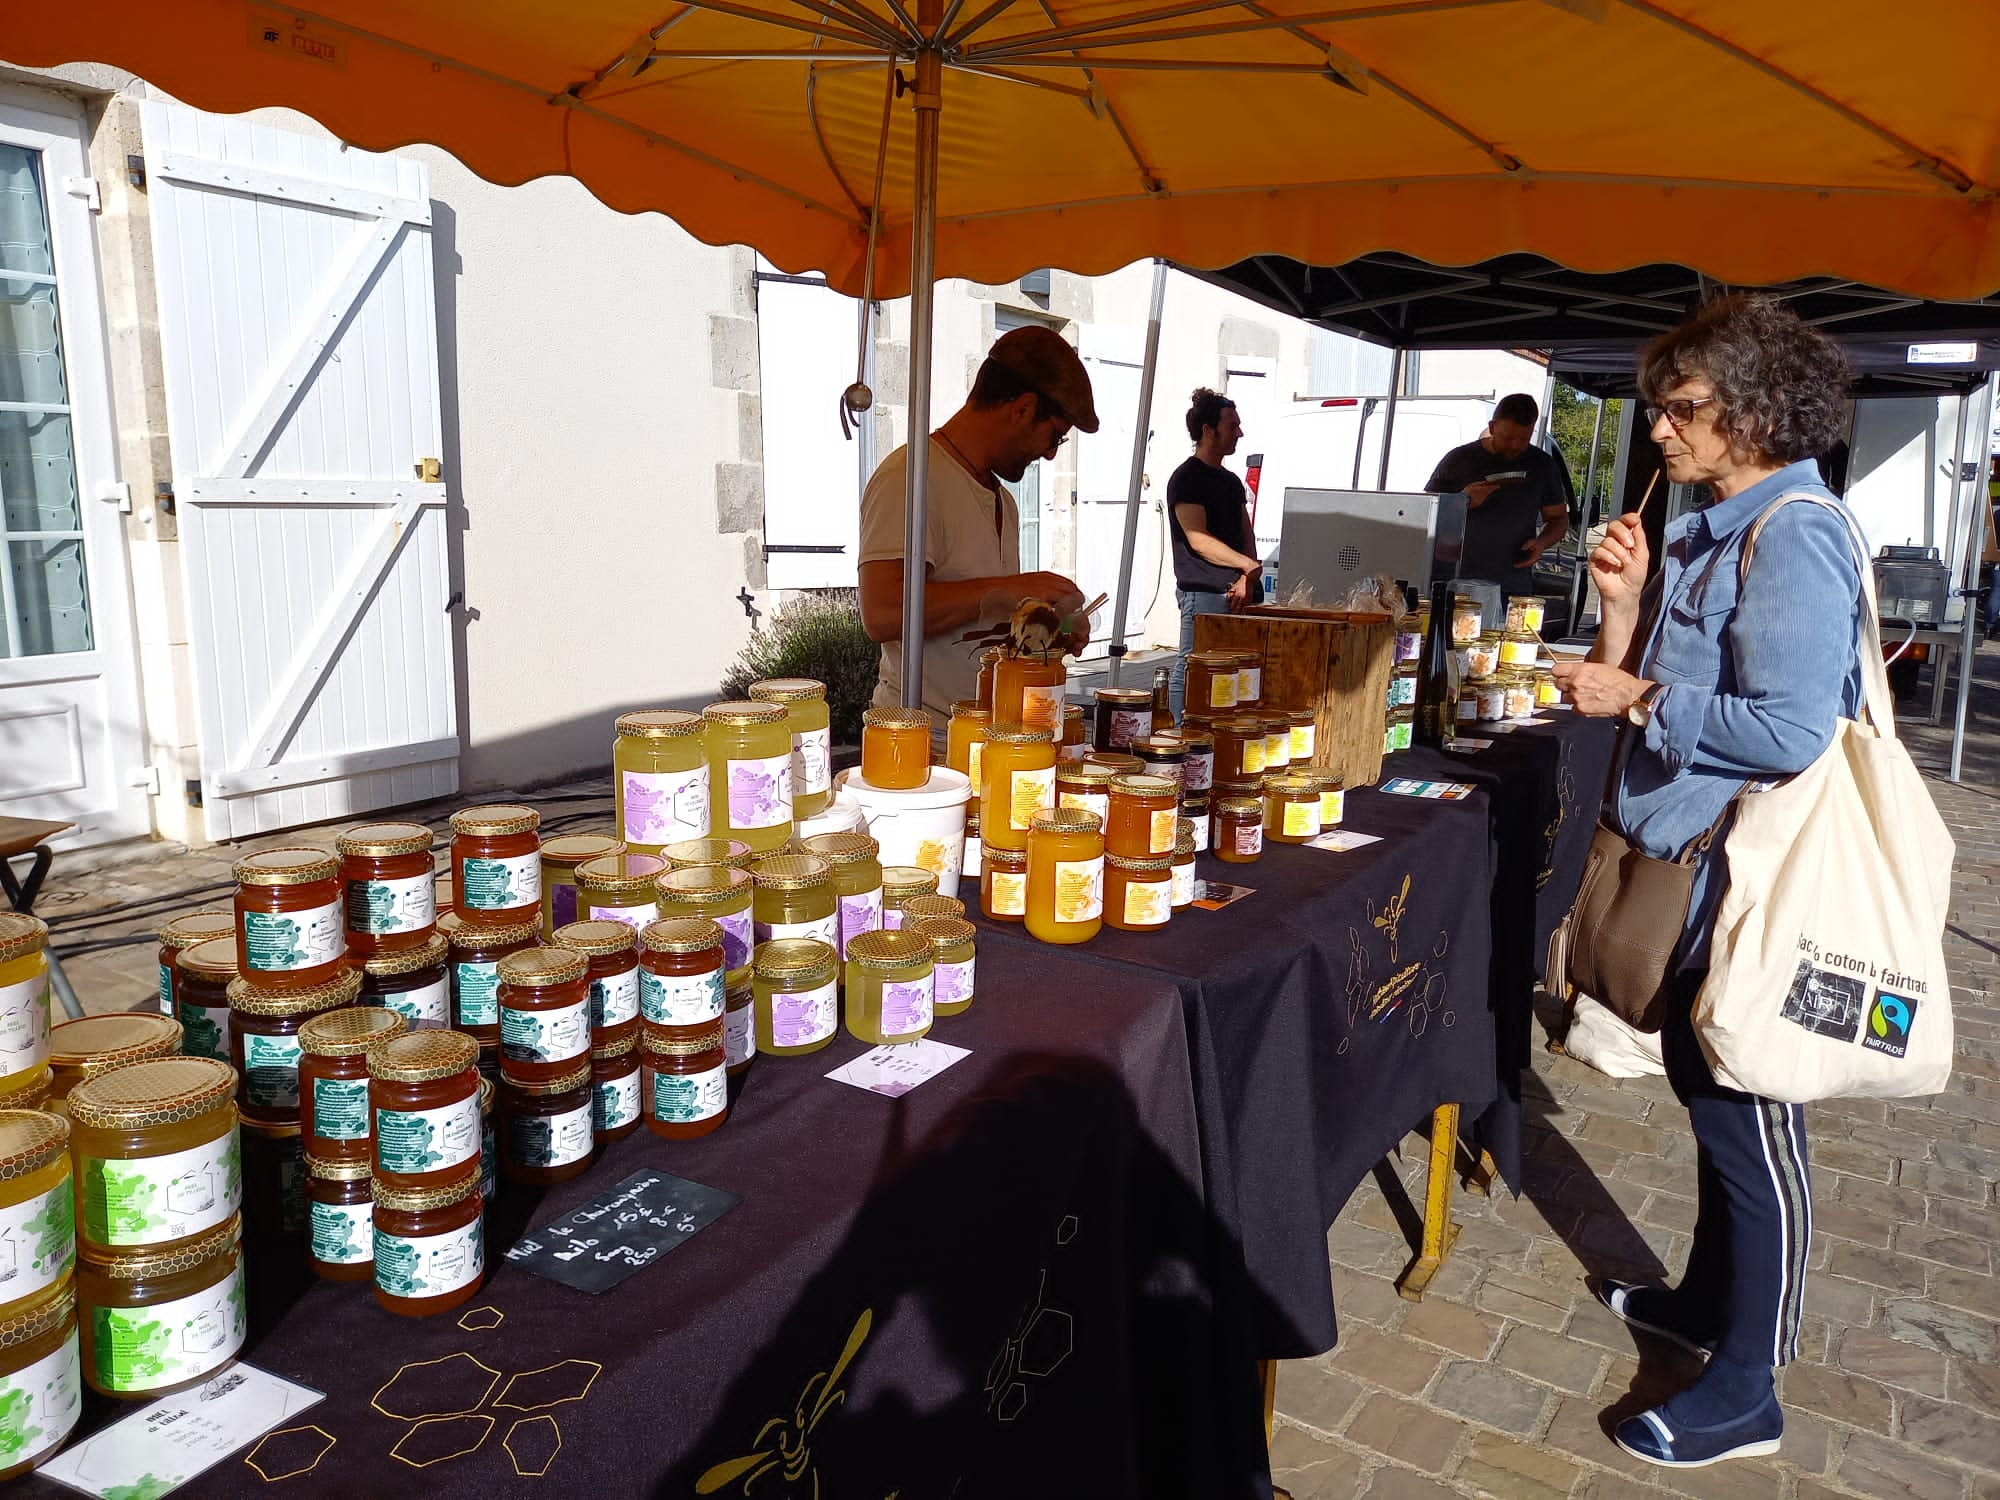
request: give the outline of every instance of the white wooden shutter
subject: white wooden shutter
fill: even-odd
[[[458,788],[455,669],[447,601],[446,484],[422,463],[441,456],[430,207],[422,164],[155,101],[143,110],[163,362],[201,752],[206,826],[211,838],[228,839],[453,793]]]
[[[819,285],[767,276],[758,281],[758,326],[767,583],[773,590],[855,586],[858,579],[858,537],[864,436],[844,437],[839,416],[841,395],[855,377],[859,302]],[[859,419],[872,428],[872,411]]]

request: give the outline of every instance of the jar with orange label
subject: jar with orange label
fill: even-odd
[[[178,1017],[177,981],[179,976],[176,964],[177,955],[187,948],[218,939],[230,939],[233,947],[235,917],[232,911],[204,910],[183,915],[165,924],[160,930],[158,955],[160,1009],[163,1014]]]
[[[921,708],[886,707],[864,712],[860,776],[870,787],[886,790],[911,790],[924,787],[930,774],[932,716]]]
[[[347,950],[360,957],[423,945],[436,929],[435,862],[430,849],[434,838],[426,826],[403,822],[369,823],[345,830],[336,838],[344,903]]]
[[[1104,920],[1107,925],[1124,930],[1152,930],[1164,926],[1171,917],[1173,889],[1172,852],[1161,856],[1129,859],[1110,854],[1105,856]]]
[[[584,921],[567,925],[555,933],[555,945],[581,954],[586,958],[592,1041],[594,1049],[637,1035],[640,1023],[638,935],[624,922]]]
[[[1062,728],[1062,713],[1067,673],[1060,657],[1026,654],[1003,657],[996,667],[992,708],[994,725],[1044,731],[1053,745]]]
[[[982,761],[981,827],[984,852],[997,849],[1024,850],[1033,815],[1055,805],[1056,756],[1053,735],[1046,729],[997,725],[990,730]]]
[[[1025,847],[1019,849],[988,848],[983,851],[980,885],[981,912],[992,921],[1020,923],[1025,920],[1028,856]]]
[[[1283,774],[1267,778],[1263,793],[1265,838],[1280,842],[1304,843],[1321,833],[1321,794],[1319,778],[1311,776]]]
[[[516,953],[500,961],[498,999],[503,1077],[510,1083],[541,1084],[572,1073],[580,1063],[587,1064],[591,1043],[587,960],[584,955],[564,948],[537,948]]]
[[[378,1044],[407,1033],[406,1019],[391,1010],[369,1007],[347,1007],[315,1016],[300,1027],[299,1116],[306,1156],[319,1160],[373,1162],[373,1140],[368,1055]]]
[[[1237,675],[1234,662],[1227,652],[1198,651],[1189,653],[1185,659],[1184,705],[1186,713],[1198,716],[1234,709],[1237,703]]]
[[[401,1188],[426,1187],[466,1178],[478,1182],[482,1135],[478,1042],[459,1031],[409,1032],[377,1044],[368,1055],[369,1098],[374,1135],[375,1173],[380,1183]]]
[[[968,776],[974,800],[979,796],[981,756],[983,746],[992,723],[991,711],[974,701],[964,700],[953,703],[947,733],[946,763],[948,767]]]
[[[1105,852],[1129,859],[1172,855],[1179,812],[1179,784],[1156,775],[1119,776],[1111,782],[1109,818],[1105,830]]]
[[[417,1188],[396,1187],[378,1179],[375,1187],[373,1220],[375,1285],[378,1302],[391,1313],[415,1317],[434,1315],[460,1306],[476,1293],[485,1275],[484,1203],[477,1170],[459,1180]]]
[[[1057,749],[1059,763],[1072,763],[1080,760],[1091,749],[1089,728],[1083,706],[1066,702],[1063,708],[1063,727]]]
[[[1091,812],[1102,826],[1109,819],[1110,785],[1116,773],[1111,768],[1094,762],[1081,761],[1058,766],[1056,778],[1057,807]]]
[[[540,814],[527,806],[500,804],[463,809],[450,817],[454,833],[451,856],[456,911],[465,921],[496,925],[513,925],[534,920],[539,925],[541,913],[541,873],[538,831]]]
[[[1050,944],[1072,944],[1087,941],[1101,931],[1103,911],[1105,840],[1096,815],[1079,809],[1054,809],[1036,815],[1028,837],[1025,923],[1030,935]]]
[[[1265,737],[1261,719],[1244,715],[1233,715],[1216,720],[1213,725],[1214,747],[1213,779],[1218,784],[1263,774],[1265,754]]]
[[[1215,804],[1214,822],[1215,852],[1217,858],[1228,863],[1250,863],[1260,858],[1263,848],[1263,806],[1258,798],[1229,796],[1221,798]]]
[[[308,988],[333,978],[339,971],[346,949],[338,860],[328,852],[310,848],[284,848],[251,855],[237,862],[232,872],[238,883],[235,900],[239,970],[243,977],[267,988]]]

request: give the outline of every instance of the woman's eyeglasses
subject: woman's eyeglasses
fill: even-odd
[[[1666,401],[1659,405],[1647,405],[1642,408],[1649,428],[1657,423],[1663,414],[1676,429],[1683,428],[1690,424],[1697,409],[1712,403],[1717,398],[1679,398]]]

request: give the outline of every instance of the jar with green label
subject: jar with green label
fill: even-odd
[[[635,1033],[607,1043],[592,1051],[593,1128],[598,1144],[626,1137],[638,1127],[642,1114],[640,1037]]]
[[[224,1222],[178,1244],[110,1255],[80,1244],[77,1272],[77,1299],[84,1380],[99,1393],[121,1400],[147,1400],[200,1383],[239,1354],[247,1334],[246,1296],[240,1247],[241,1219],[232,1213]]]
[[[617,835],[631,852],[656,853],[664,846],[709,832],[713,792],[709,756],[709,726],[699,714],[661,708],[627,713],[616,719],[613,752],[613,780]]]
[[[132,1064],[81,1083],[70,1094],[71,1149],[78,1241],[111,1253],[176,1246],[233,1218],[241,1207],[242,1177],[235,1071],[225,1062],[183,1057]]]
[[[433,835],[426,826],[404,822],[369,823],[348,829],[337,837],[348,950],[359,957],[422,945],[434,933],[436,921],[435,860],[431,852]]]
[[[373,1181],[370,1161],[327,1161],[308,1155],[305,1160],[308,1225],[308,1264],[317,1275],[329,1281],[360,1281],[373,1279]]]
[[[529,1082],[504,1076],[501,1087],[502,1135],[501,1170],[509,1179],[529,1185],[544,1186],[576,1177],[588,1168],[595,1152],[593,1070],[588,1058],[562,1075]]]
[[[620,921],[636,930],[656,916],[656,880],[668,870],[663,859],[655,855],[629,852],[586,861],[576,868],[578,918],[582,919]]]
[[[830,945],[813,939],[795,938],[770,942],[757,948],[753,965],[756,1040],[758,1052],[781,1056],[802,1055],[818,1051],[832,1041],[839,1024],[837,981],[839,959]]]
[[[75,1257],[74,1201],[68,1150],[70,1130],[64,1118],[38,1110],[0,1109],[0,1243],[12,1248],[8,1279],[0,1287],[0,1324],[70,1281]]]
[[[346,953],[344,911],[336,857],[315,848],[284,848],[250,855],[235,864],[238,959],[240,975],[267,988],[307,988],[333,979]]]
[[[470,1037],[455,1031],[409,1033],[382,1043],[369,1053],[370,1096],[375,1144],[375,1172],[379,1183],[400,1188],[429,1187],[467,1177],[477,1178],[481,1144],[479,1045]]]
[[[836,951],[844,958],[847,944],[855,935],[880,928],[882,911],[882,872],[877,841],[861,832],[836,832],[811,836],[803,841],[807,852],[827,862],[831,868],[832,889],[837,911]]]
[[[651,924],[641,933],[640,984],[642,1018],[645,1028],[706,1025],[723,1014],[726,998],[726,974],[723,958],[723,936],[717,924],[704,918],[665,918]]]
[[[350,1007],[311,1017],[299,1030],[301,1053],[299,1064],[300,1119],[306,1155],[324,1161],[372,1162],[373,1146],[369,1092],[368,1054],[379,1044],[406,1033],[409,1025],[400,1014],[378,1007]]]
[[[231,1056],[231,1024],[227,987],[238,975],[236,942],[233,935],[182,948],[174,960],[178,977],[176,994],[177,1016],[182,1028],[182,1047],[185,1055],[204,1057],[228,1063]]]
[[[598,1048],[617,1040],[637,1037],[640,1024],[640,982],[636,932],[624,922],[585,921],[568,924],[555,933],[555,945],[584,955],[588,964],[587,977],[593,1047]]]
[[[578,866],[590,860],[627,853],[627,846],[623,841],[607,835],[577,834],[543,839],[540,848],[542,899],[542,936],[550,940],[558,928],[572,923],[587,915],[580,910],[575,875]]]
[[[182,1026],[170,1016],[146,1011],[102,1013],[61,1022],[52,1029],[49,1062],[52,1086],[43,1107],[62,1114],[68,1093],[81,1081],[132,1063],[179,1055],[182,1050]]]
[[[25,1473],[57,1453],[74,1428],[83,1407],[75,1291],[67,1286],[39,1303],[17,1306],[15,1313],[0,1315],[0,1410],[6,1417],[7,1447],[0,1451],[0,1482]]]
[[[706,721],[711,794],[709,835],[741,839],[760,853],[777,851],[790,839],[794,822],[790,736],[786,728],[787,710],[777,703],[724,702],[709,705],[702,713]]]
[[[450,945],[443,933],[435,931],[423,946],[376,955],[364,961],[360,1005],[387,1009],[403,1017],[410,1030],[449,1029],[453,1021],[448,971]]]
[[[657,911],[662,918],[705,918],[717,924],[722,933],[725,969],[732,970],[749,965],[754,944],[752,907],[754,882],[748,870],[726,866],[702,866],[669,871],[656,882]]]
[[[500,960],[499,977],[502,1073],[506,1083],[539,1084],[571,1074],[580,1063],[587,1068],[591,1037],[587,959],[573,950],[552,947],[527,950]]]
[[[471,924],[454,914],[440,920],[439,928],[451,946],[450,981],[452,1028],[496,1049],[499,1043],[498,964],[504,957],[535,947],[539,941],[539,922],[524,922],[511,925]]]
[[[786,711],[786,726],[791,744],[793,818],[801,821],[823,812],[831,796],[830,721],[825,684],[812,679],[784,678],[756,680],[747,689],[750,700],[783,705]]]
[[[680,841],[659,851],[670,871],[703,866],[725,866],[747,870],[758,853],[740,839],[716,837],[703,837]]]
[[[809,853],[769,855],[754,861],[750,870],[753,881],[753,937],[758,945],[781,938],[809,938],[837,947],[839,938],[838,908],[832,880],[832,868],[827,861]]]
[[[539,841],[539,813],[523,805],[503,804],[463,809],[450,817],[454,834],[451,851],[455,912],[467,921],[499,925],[540,924],[541,905]]]
[[[852,943],[846,965],[845,1014],[847,1031],[858,1039],[875,1044],[915,1041],[928,1033],[932,1023],[934,988],[934,957],[930,940],[916,930],[863,933]]]
[[[691,1035],[671,1036],[649,1031],[644,1038],[644,1080],[645,1112],[648,1129],[664,1138],[684,1140],[705,1135],[720,1127],[730,1111],[722,1024],[696,1029]],[[811,940],[787,940],[802,943]]]
[[[163,926],[159,935],[159,989],[160,1009],[163,1014],[177,1017],[179,1004],[177,956],[188,948],[220,939],[228,940],[232,951],[230,970],[232,978],[235,972],[234,949],[235,917],[232,911],[204,910],[179,916]]]
[[[477,1292],[485,1273],[484,1201],[476,1173],[455,1181],[427,1187],[396,1187],[378,1178],[375,1189],[373,1252],[377,1302],[390,1312],[411,1317],[432,1316],[459,1307]]]
[[[950,917],[925,917],[912,921],[909,930],[923,937],[931,944],[934,964],[933,983],[933,1014],[939,1018],[961,1014],[972,1005],[975,992],[975,940],[978,929],[967,919]]]
[[[232,1016],[232,1060],[242,1078],[238,1104],[244,1118],[269,1123],[297,1123],[300,1113],[298,1071],[301,1048],[298,1029],[314,1015],[354,1004],[360,993],[361,973],[350,968],[328,983],[297,990],[269,990],[241,977],[231,983],[228,992]]]

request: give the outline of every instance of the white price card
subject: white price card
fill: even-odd
[[[193,1388],[135,1407],[131,1414],[70,1447],[42,1466],[39,1473],[100,1500],[127,1495],[165,1496],[324,1399],[323,1393],[236,1361]]]
[[[1484,738],[1453,738],[1444,741],[1442,748],[1449,752],[1470,754],[1483,751],[1491,747],[1494,741]]]
[[[901,1097],[969,1055],[967,1049],[922,1038],[913,1042],[881,1045],[826,1074],[827,1078],[892,1098]]]
[[[1344,852],[1381,841],[1380,837],[1342,828],[1329,831],[1307,841],[1309,847],[1338,852]]]

